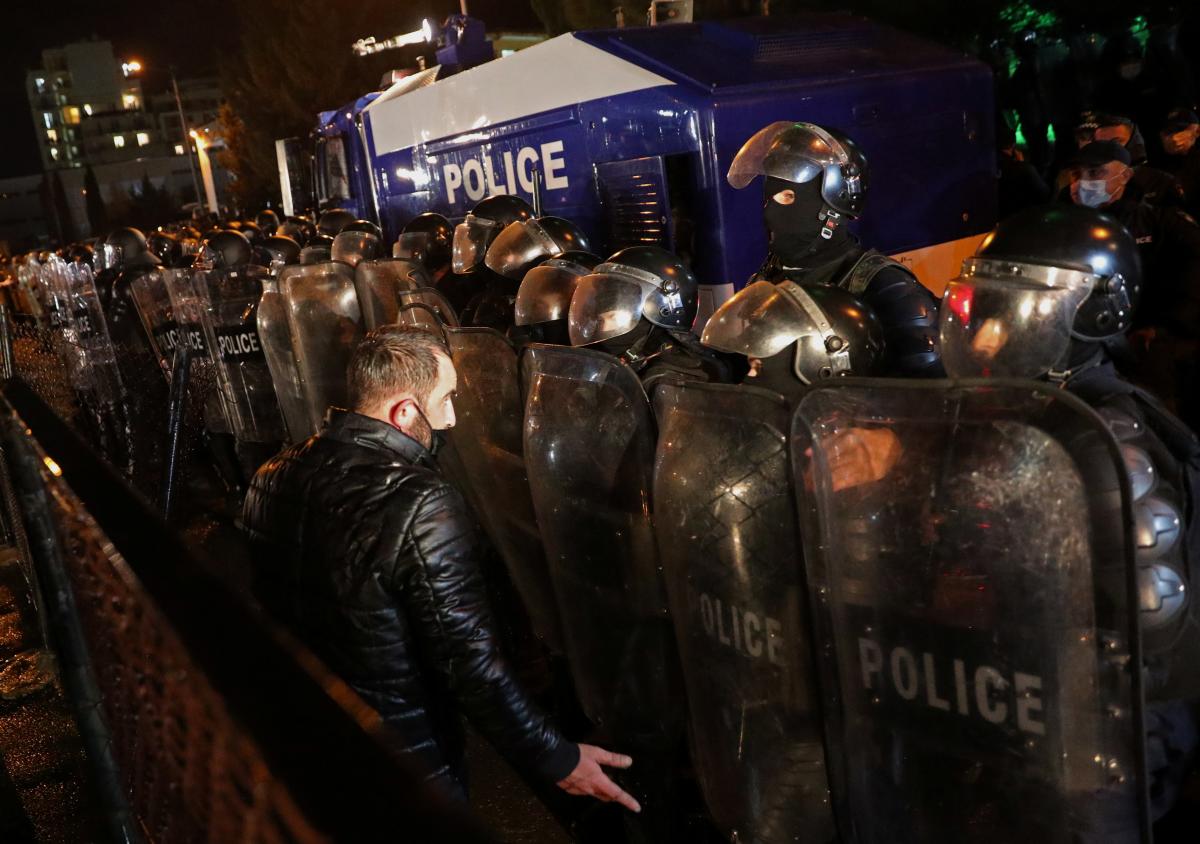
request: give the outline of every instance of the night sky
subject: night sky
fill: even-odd
[[[94,36],[113,42],[118,58],[135,57],[150,67],[161,68],[174,63],[180,75],[216,74],[221,51],[238,48],[238,32],[233,12],[238,0],[50,0],[42,4],[32,0],[6,3],[0,22],[0,103],[6,126],[0,141],[0,177],[31,174],[39,171],[36,140],[24,88],[25,73],[39,64],[41,50]],[[484,19],[491,30],[503,25],[524,30],[539,28],[537,18],[523,0],[471,0],[471,13]],[[449,14],[458,11],[458,0],[415,0],[411,2],[416,20],[430,8]],[[147,75],[142,84],[148,94],[165,87],[163,76]],[[387,37],[396,33],[382,31],[362,34]],[[337,4],[354,0],[337,0],[329,6],[335,10]],[[314,104],[314,113],[330,105]],[[405,0],[397,0],[397,6],[405,6]]]

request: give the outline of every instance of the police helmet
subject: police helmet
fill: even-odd
[[[373,260],[382,253],[382,235],[378,226],[368,220],[356,220],[344,226],[334,238],[331,247],[331,259],[343,262],[353,267],[363,260]]]
[[[469,272],[483,262],[486,252],[492,241],[506,226],[519,220],[527,220],[534,217],[534,210],[524,199],[510,195],[495,195],[482,200],[455,229],[452,250],[452,269],[457,274]]]
[[[101,269],[121,266],[130,268],[149,267],[157,266],[161,263],[158,258],[149,251],[145,235],[138,229],[131,227],[121,227],[110,233],[106,239],[101,255]]]
[[[869,170],[866,157],[856,144],[842,132],[802,122],[778,121],[762,129],[746,141],[733,160],[727,174],[727,181],[736,189],[746,188],[757,176],[769,176],[795,183],[805,183],[821,177],[821,195],[825,205],[838,214],[854,219],[860,216],[865,205],[869,184]]]
[[[697,309],[698,283],[693,273],[677,256],[657,246],[633,246],[617,252],[579,281],[569,309],[569,329],[572,346],[589,345],[622,336],[634,330],[643,318],[656,326],[677,330],[689,330],[695,320]]]
[[[170,234],[162,231],[155,231],[146,237],[148,250],[166,266],[175,266],[182,254],[182,248],[178,239]]]
[[[414,218],[405,225],[393,249],[393,257],[417,261],[425,265],[432,274],[450,265],[454,228],[446,217],[434,212],[425,212]]]
[[[965,260],[961,275],[948,284],[941,309],[941,346],[944,365],[951,376],[985,375],[1039,378],[1065,361],[1072,340],[1097,343],[1120,335],[1130,327],[1141,289],[1141,259],[1135,238],[1114,218],[1093,208],[1058,204],[1028,209],[1000,223],[985,239],[974,257]]]
[[[325,235],[317,234],[306,243],[300,254],[300,261],[301,265],[307,265],[325,262],[331,260],[331,249],[335,238]]]
[[[324,211],[319,216],[316,227],[318,233],[333,237],[340,232],[342,228],[356,220],[355,215],[346,209],[335,208]]]
[[[300,245],[292,238],[281,235],[274,235],[265,239],[262,248],[269,258],[268,265],[286,265],[299,263],[301,250]]]
[[[532,268],[524,275],[517,293],[514,306],[515,324],[519,326],[535,325],[567,319],[571,301],[579,280],[590,273],[601,262],[599,257],[583,251],[567,251]]]
[[[205,237],[196,265],[205,268],[230,268],[246,265],[252,261],[253,253],[252,247],[247,237],[238,231],[227,229]]]
[[[832,285],[758,281],[747,286],[722,304],[706,323],[701,342],[711,348],[764,361],[793,349],[790,373],[806,386],[831,377],[876,374],[883,357],[884,337],[881,325],[873,311],[849,292]]]
[[[534,219],[517,220],[504,228],[492,241],[485,256],[485,264],[491,270],[506,277],[519,280],[530,269],[540,262],[568,251],[587,251],[589,247],[588,239],[579,227],[570,221],[560,217],[546,216]]]
[[[255,222],[264,235],[269,236],[276,233],[280,224],[280,220],[276,212],[270,209],[264,209],[255,216]]]

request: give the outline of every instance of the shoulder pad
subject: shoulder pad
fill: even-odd
[[[1152,460],[1147,452],[1140,448],[1129,444],[1121,444],[1120,449],[1130,479],[1132,499],[1136,502],[1141,500],[1153,490],[1157,482],[1157,473]]]
[[[1171,552],[1179,542],[1182,533],[1180,515],[1170,503],[1155,495],[1150,495],[1133,505],[1134,531],[1137,558],[1140,563],[1154,562]]]
[[[1173,623],[1181,616],[1190,601],[1186,585],[1180,574],[1172,567],[1163,563],[1156,563],[1139,567],[1137,574],[1139,615],[1143,629],[1149,631],[1157,630]]]
[[[867,250],[841,280],[838,285],[853,295],[861,296],[875,276],[881,271],[889,267],[893,267],[916,279],[912,271],[896,260],[875,250]]]

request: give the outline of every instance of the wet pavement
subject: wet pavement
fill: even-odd
[[[0,842],[7,844],[83,844],[101,839],[95,820],[98,816],[89,794],[83,749],[69,705],[54,675],[53,659],[43,645],[31,595],[13,548],[0,548],[0,763]]]

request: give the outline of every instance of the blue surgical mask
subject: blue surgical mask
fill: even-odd
[[[1093,208],[1098,208],[1108,204],[1112,200],[1112,196],[1107,189],[1107,180],[1079,180],[1077,184],[1076,197],[1079,204]]]

